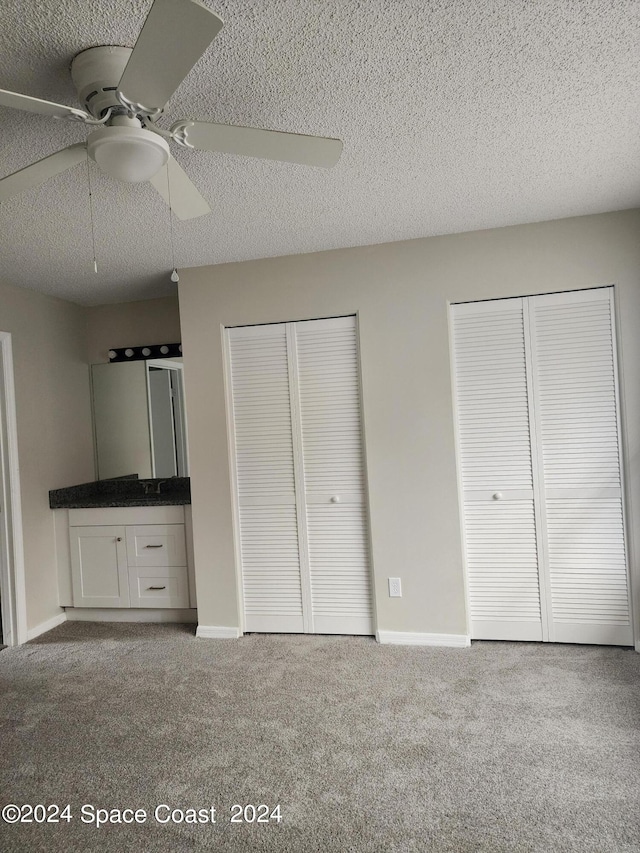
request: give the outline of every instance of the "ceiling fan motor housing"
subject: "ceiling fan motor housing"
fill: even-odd
[[[116,116],[110,120],[111,124],[93,132],[87,139],[87,148],[89,156],[95,161],[102,170],[112,177],[125,182],[134,183],[150,180],[168,161],[170,153],[169,144],[160,135],[142,128],[139,120],[125,116]]]
[[[101,119],[108,109],[122,107],[115,93],[132,52],[131,48],[116,46],[99,46],[84,50],[73,59],[71,66],[71,76],[81,104],[94,118]]]

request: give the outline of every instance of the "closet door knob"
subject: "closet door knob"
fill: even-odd
[[[497,492],[492,495],[494,500],[499,500],[503,498],[503,496],[502,492]]]
[[[339,503],[340,501],[340,497],[336,495],[335,495],[331,497],[330,501],[333,503]]]
[[[122,537],[116,537],[116,541],[119,542],[121,542],[122,541]]]

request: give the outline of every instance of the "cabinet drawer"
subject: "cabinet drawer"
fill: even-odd
[[[187,571],[186,566],[174,567],[150,567],[140,566],[136,568],[130,567],[129,572],[130,599],[131,607],[144,607],[185,608],[189,606]]]
[[[184,524],[175,525],[143,525],[126,527],[127,560],[130,567],[152,567],[187,566]]]

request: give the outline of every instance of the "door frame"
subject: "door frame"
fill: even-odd
[[[11,333],[0,331],[0,581],[3,642],[8,646],[17,646],[27,641],[25,574],[20,482],[14,376]]]
[[[189,476],[189,459],[188,436],[186,408],[184,397],[183,362],[175,360],[158,358],[145,360],[145,373],[147,392],[147,407],[148,413],[152,478],[156,478],[153,436],[151,393],[149,378],[149,371],[151,367],[166,369],[172,371],[179,376],[180,388],[179,414],[181,419],[180,430],[177,430],[174,422],[174,439],[176,446],[176,464],[179,465],[179,456],[183,458],[186,473],[177,476]]]
[[[225,402],[225,415],[227,430],[227,455],[228,459],[233,539],[235,586],[237,603],[238,635],[243,636],[245,632],[244,589],[240,543],[241,535],[239,513],[239,500],[235,459],[235,422],[233,406],[233,393],[231,377],[231,357],[229,336],[227,330],[233,327],[220,324],[222,352],[223,383]]]

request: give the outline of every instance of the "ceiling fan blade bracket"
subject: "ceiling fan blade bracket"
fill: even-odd
[[[156,125],[151,119],[143,119],[143,124],[146,129],[155,133],[167,139],[172,140],[174,139],[174,137],[170,130],[164,128]]]
[[[65,115],[52,115],[51,117],[55,120],[61,121],[64,120],[80,123],[85,123],[89,117],[85,113],[74,109],[76,108],[69,108],[69,112]]]
[[[89,115],[78,110],[70,114],[64,116],[60,115],[54,115],[52,118],[60,121],[65,120],[92,126],[97,126],[104,125],[111,117],[113,111],[110,107],[101,119],[97,119]]]
[[[190,120],[180,120],[173,124],[170,129],[171,136],[180,146],[193,150],[194,146],[188,142],[188,134],[189,128],[194,126],[195,122]]]
[[[150,108],[142,104],[131,101],[118,89],[116,95],[120,103],[127,111],[130,117],[135,117],[140,116],[149,121],[154,122],[158,120],[164,111],[163,107]]]

